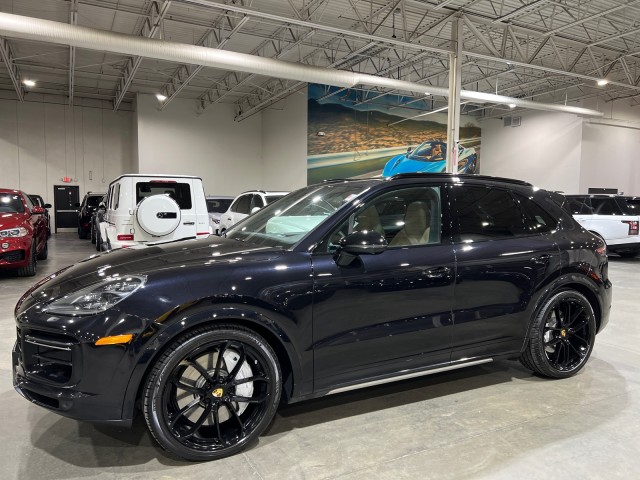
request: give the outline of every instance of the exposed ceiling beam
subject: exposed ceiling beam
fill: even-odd
[[[153,0],[150,6],[148,16],[145,20],[138,35],[149,38],[154,38],[157,32],[159,32],[161,23],[168,11],[171,4],[171,0],[164,0],[160,6],[159,1]],[[123,76],[117,88],[114,103],[114,111],[118,111],[117,110],[131,84],[134,77],[143,60],[143,57],[130,57],[127,62]]]
[[[21,82],[21,77],[19,69],[15,64],[13,54],[9,42],[4,38],[0,36],[0,55],[7,69],[18,99],[22,102],[24,101],[24,93]]]

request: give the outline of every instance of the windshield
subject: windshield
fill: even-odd
[[[0,195],[0,213],[24,213],[24,206],[22,200],[20,196],[16,194],[11,194],[5,193]]]
[[[442,161],[445,155],[446,147],[442,142],[424,142],[408,155],[408,159],[409,158],[413,160],[428,161]]]
[[[234,199],[206,199],[208,213],[223,213],[227,211],[233,200]]]
[[[335,184],[320,185],[304,188],[290,194],[273,204],[269,205],[226,232],[228,238],[244,241],[254,244],[266,246],[289,247],[294,245],[308,233],[348,202],[356,198],[368,189],[368,184],[344,182]]]

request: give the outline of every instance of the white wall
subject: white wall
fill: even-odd
[[[196,114],[195,101],[175,99],[163,111],[159,110],[156,98],[149,95],[139,95],[137,101],[137,132],[139,173],[152,173],[196,175],[202,177],[206,194],[235,195],[248,189],[263,188],[262,123],[260,113],[242,122],[234,122],[233,105],[221,104],[212,106],[201,115]]]
[[[616,188],[625,194],[640,195],[640,106],[631,107],[628,100],[619,100],[598,106],[606,114],[604,119],[584,120],[582,139],[583,143],[579,193],[586,193],[589,187],[595,187]],[[591,109],[596,105],[588,105]]]
[[[70,107],[64,104],[46,103],[46,97],[42,97],[43,102],[22,102],[0,98],[0,186],[7,188],[17,188],[29,193],[42,195],[46,202],[53,204],[53,185],[62,184],[61,178],[67,176],[73,179],[72,185],[79,185],[81,198],[88,191],[105,191],[109,180],[131,170],[132,112],[114,112],[100,108],[82,106]]]
[[[264,165],[263,188],[267,190],[280,190],[291,191],[306,186],[307,182],[307,89],[305,88],[287,98],[262,111],[262,152]]]
[[[482,139],[480,159],[480,174],[506,177],[524,180],[542,188],[573,193],[579,190],[580,181],[582,129],[582,119],[572,114],[541,112],[523,112],[522,117],[522,125],[518,127],[504,127],[502,119],[487,119],[482,122]]]

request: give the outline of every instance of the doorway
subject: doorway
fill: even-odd
[[[78,210],[76,206],[79,202],[79,186],[63,186],[55,185],[54,190],[55,231],[73,231],[77,230],[78,222]]]

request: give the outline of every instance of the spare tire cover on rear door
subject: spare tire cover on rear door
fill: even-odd
[[[175,231],[179,224],[181,219],[181,213],[178,203],[167,195],[161,194],[143,198],[139,203],[136,210],[136,218],[142,230],[151,235],[159,237],[167,235]]]

